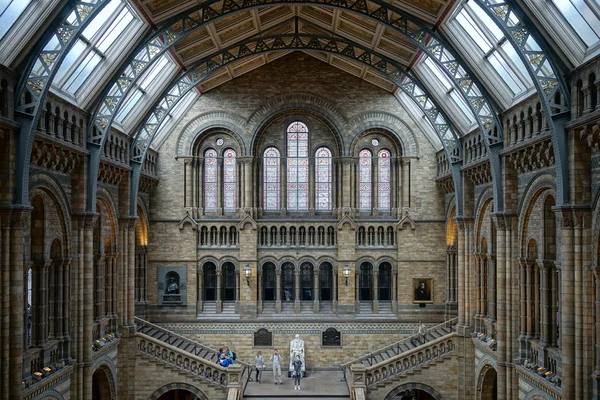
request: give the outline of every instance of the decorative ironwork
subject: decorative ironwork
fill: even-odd
[[[272,347],[273,345],[273,337],[272,332],[269,332],[266,328],[262,328],[260,329],[254,333],[254,346],[259,346]]]
[[[147,152],[162,122],[183,97],[197,85],[228,64],[256,54],[287,49],[305,49],[310,42],[313,50],[333,53],[353,59],[373,68],[380,74],[395,83],[417,106],[421,110],[436,132],[447,154],[448,159],[455,165],[462,161],[460,142],[446,115],[425,87],[399,64],[380,54],[353,42],[344,39],[297,33],[254,38],[234,45],[203,58],[174,80],[146,115],[132,145],[131,157],[134,174],[132,181],[132,194],[136,194],[136,165],[143,164]],[[459,188],[460,171],[453,171],[455,186]],[[272,192],[273,201],[279,202],[279,195]]]
[[[32,52],[33,56],[29,62],[15,93],[15,100],[16,120],[21,124],[21,131],[19,137],[17,163],[16,203],[23,204],[28,202],[29,173],[31,152],[36,130],[51,83],[61,64],[81,33],[95,16],[99,13],[110,0],[89,0],[87,1],[70,1],[63,7],[46,33],[40,40]]]
[[[329,328],[324,332],[322,334],[322,346],[333,347],[337,347],[341,346],[341,333],[334,328]]]
[[[556,164],[557,205],[569,203],[569,195],[568,152],[564,129],[564,123],[567,119],[570,111],[570,97],[569,90],[555,55],[546,41],[539,33],[527,16],[514,0],[474,0],[478,5],[486,12],[497,25],[514,48],[525,66],[533,82],[541,101],[542,106],[551,134]],[[556,118],[550,116],[563,113],[562,117]]]

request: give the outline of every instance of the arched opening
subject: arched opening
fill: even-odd
[[[418,389],[407,389],[400,392],[389,400],[435,400],[435,397],[428,393],[422,390]]]
[[[319,275],[320,279],[319,283],[320,291],[320,301],[333,301],[333,268],[330,262],[326,262],[321,264],[319,268]]]
[[[390,262],[384,262],[379,266],[378,285],[378,300],[384,302],[391,302],[391,289],[392,277],[391,272],[392,268]]]
[[[112,400],[110,378],[104,368],[99,368],[93,373],[92,380],[92,400]]]
[[[204,264],[203,271],[204,269],[204,301],[216,301],[217,291],[217,283],[216,268],[215,263],[209,262]]]
[[[281,279],[282,283],[281,286],[282,290],[281,297],[282,301],[287,302],[295,300],[294,281],[294,265],[289,262],[285,262],[282,267],[282,275]]]
[[[359,280],[358,289],[359,287],[359,301],[372,301],[372,264],[368,262],[363,262],[360,267]]]
[[[157,400],[198,400],[199,398],[193,393],[187,390],[183,389],[173,389],[161,395]]]
[[[275,266],[272,262],[268,262],[263,265],[262,271],[263,289],[263,301],[276,301],[276,283]]]
[[[223,275],[222,279],[223,285],[222,301],[231,302],[236,300],[236,271],[235,267],[232,262],[228,262],[223,265],[222,270]]]
[[[301,266],[301,301],[313,301],[313,284],[314,268],[312,264],[308,262],[304,262]]]
[[[489,368],[484,374],[482,378],[481,391],[481,395],[480,400],[498,400],[497,393],[497,374],[494,368]]]

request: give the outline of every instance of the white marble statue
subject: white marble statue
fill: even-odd
[[[305,371],[305,367],[304,354],[305,350],[304,345],[304,341],[300,339],[300,335],[296,334],[294,339],[290,342],[290,360],[289,371],[293,371],[293,363],[295,359],[296,361],[296,356],[299,356],[302,363],[301,372],[302,370],[302,377],[304,377]]]

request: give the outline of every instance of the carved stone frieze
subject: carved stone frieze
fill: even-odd
[[[591,126],[589,125],[585,126],[579,133],[581,140],[586,143],[589,148],[594,152],[600,152],[600,126],[597,124]]]
[[[152,178],[148,176],[142,176],[140,177],[139,186],[139,191],[143,193],[150,193],[150,191],[156,187],[159,181],[155,178]]]
[[[476,185],[488,184],[492,181],[490,165],[489,162],[478,164],[464,170],[464,174],[465,178],[471,181]]]
[[[99,181],[107,184],[116,185],[121,183],[122,179],[127,176],[128,171],[105,162],[101,162],[100,164],[98,176]]]
[[[525,173],[551,166],[555,163],[553,147],[551,140],[544,141],[535,143],[530,146],[522,148],[507,155],[506,158],[508,162],[512,164],[518,173]]]
[[[64,173],[71,173],[82,160],[82,156],[81,154],[63,146],[40,140],[35,140],[32,147],[31,160],[31,164],[41,167],[50,169]]]
[[[444,194],[449,194],[454,192],[455,191],[454,182],[452,178],[452,176],[448,176],[441,179],[437,180],[437,184],[439,188],[443,191]]]

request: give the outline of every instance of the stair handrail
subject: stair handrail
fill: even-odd
[[[439,337],[382,361],[374,365],[366,367],[365,376],[365,383],[367,388],[393,378],[400,373],[405,373],[435,361],[442,357],[448,356],[453,352],[456,347],[454,339],[458,334],[454,331],[447,335]],[[413,364],[409,362],[405,363],[403,367],[401,362],[400,369],[390,368],[398,361],[403,359],[412,360],[413,354],[423,353],[424,357],[421,361],[416,357],[417,362]],[[427,348],[433,348],[434,351],[427,353]],[[428,353],[429,358],[426,358]]]
[[[376,361],[374,357],[379,354],[389,349],[397,348],[401,345],[417,338],[421,335],[417,333],[404,338],[393,344],[389,345],[360,357],[354,359],[348,362],[340,364],[344,372],[351,364],[362,363],[363,360],[367,360],[371,366],[377,363],[372,361]],[[434,326],[426,329],[424,335],[425,335],[442,327],[447,327],[452,328],[458,322],[458,317],[457,317]],[[397,355],[402,352],[398,351]]]
[[[220,369],[225,371],[228,369],[221,366],[218,361],[213,360],[217,353],[217,351],[207,346],[201,344],[195,341],[178,334],[163,327],[153,324],[150,322],[138,317],[134,317],[136,322],[143,325],[155,328],[170,335],[169,339],[173,337],[181,339],[203,349],[213,352],[211,358],[200,357],[195,351],[196,347],[194,348],[194,352],[184,350],[172,344],[170,340],[167,341],[158,339],[139,331],[136,333],[147,340],[151,339],[152,342],[159,343],[163,343],[171,347],[173,351],[177,351],[184,354],[188,353],[192,356],[200,360],[206,360],[207,362],[211,362]],[[236,363],[242,366],[241,378],[242,386],[241,390],[243,394],[249,380],[251,380],[251,373],[254,366],[236,358]]]

